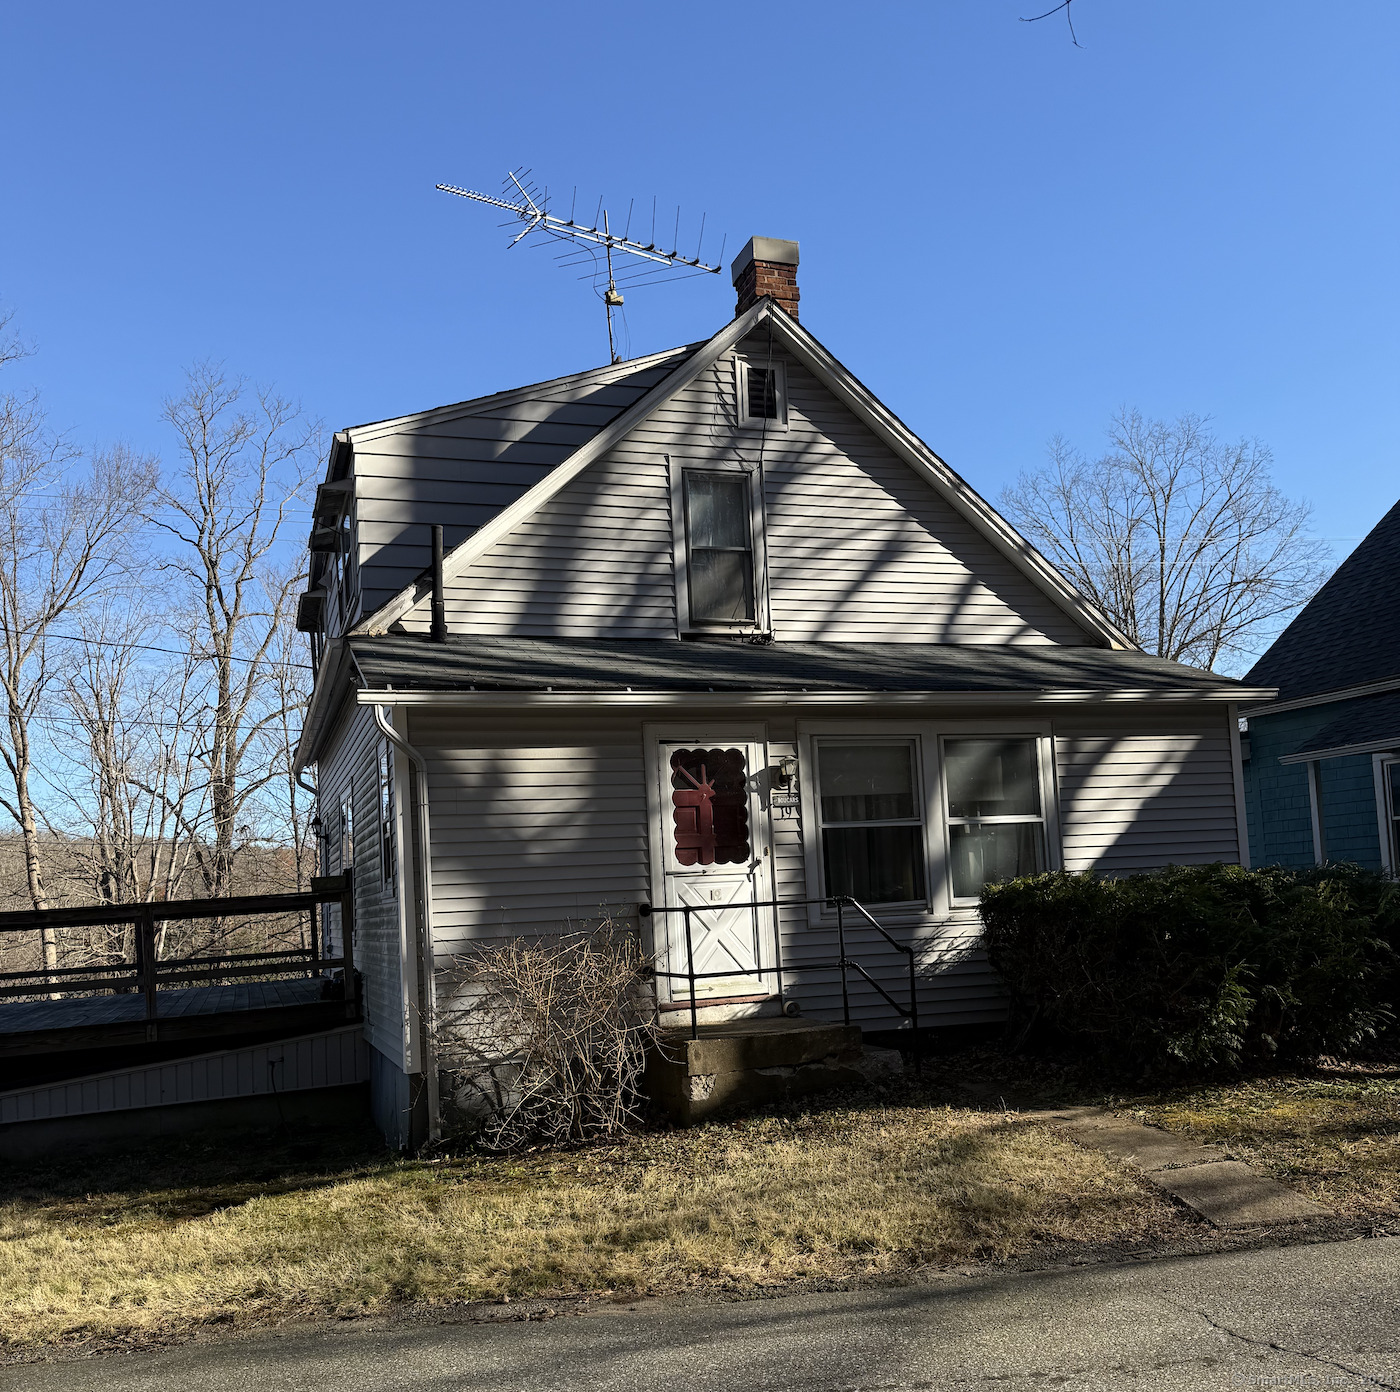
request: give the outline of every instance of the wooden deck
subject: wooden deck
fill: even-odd
[[[286,1028],[290,1033],[312,1028],[332,1028],[358,1015],[354,1003],[323,996],[324,979],[300,978],[157,991],[155,1020],[146,1019],[144,995],[136,992],[52,1000],[0,1003],[0,1057],[255,1032]]]

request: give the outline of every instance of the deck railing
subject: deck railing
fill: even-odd
[[[0,972],[0,1001],[17,997],[59,998],[104,993],[142,993],[146,1020],[157,1020],[157,994],[159,990],[259,978],[339,975],[348,1007],[354,1005],[357,991],[353,959],[353,886],[350,874],[312,878],[310,891],[140,903],[92,905],[0,913],[0,935],[41,934],[46,930],[132,926],[132,960]],[[187,953],[162,961],[157,925],[223,919],[255,919],[307,914],[309,931],[302,935],[304,944],[297,947]],[[340,908],[339,950],[329,953],[324,908],[330,904]]]
[[[919,1062],[917,979],[915,948],[898,941],[854,897],[837,895],[818,899],[781,899],[738,901],[710,906],[667,906],[639,905],[639,915],[644,918],[657,914],[682,914],[686,958],[686,971],[656,971],[656,977],[687,981],[690,1009],[691,1038],[698,1038],[697,981],[738,976],[774,977],[779,1009],[786,1009],[785,975],[793,972],[840,971],[843,1023],[851,1024],[849,973],[853,970],[871,986],[900,1017],[909,1021],[914,1034],[916,1068]],[[834,960],[803,960],[792,968],[784,964],[780,923],[773,935],[775,958],[773,966],[712,972],[696,972],[694,961],[693,918],[694,914],[721,913],[737,909],[759,909],[806,908],[819,904],[835,910],[839,956]],[[848,953],[847,928],[852,914],[876,930],[885,943],[906,957],[909,1005],[901,1005],[868,970]]]

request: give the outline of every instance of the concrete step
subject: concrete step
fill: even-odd
[[[876,1073],[894,1071],[897,1053],[887,1050],[863,1050],[860,1028],[812,1020],[777,1017],[701,1025],[695,1039],[688,1029],[664,1029],[648,1058],[646,1088],[654,1105],[672,1120],[685,1125],[723,1111],[735,1111],[837,1087],[859,1086]]]

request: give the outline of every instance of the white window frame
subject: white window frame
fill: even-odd
[[[952,829],[953,825],[1012,824],[1035,824],[1041,827],[1042,871],[1053,869],[1057,863],[1052,848],[1048,790],[1054,787],[1048,776],[1053,770],[1047,767],[1047,761],[1053,764],[1053,754],[1047,747],[1053,742],[1029,732],[960,730],[940,733],[938,746],[942,794],[940,811],[943,828],[948,902],[952,908],[972,907],[978,905],[981,896],[955,896],[952,881]],[[979,738],[1032,741],[1035,747],[1038,784],[1039,814],[1033,817],[1025,814],[969,818],[954,818],[949,814],[947,797],[946,742]]]
[[[685,460],[667,455],[670,480],[677,632],[682,635],[723,633],[752,634],[769,632],[770,628],[764,519],[759,474],[756,469],[733,461]],[[747,481],[749,501],[749,531],[754,583],[754,617],[752,621],[730,623],[711,621],[695,622],[691,620],[689,578],[689,552],[684,477],[687,472],[742,475]]]
[[[881,733],[854,733],[832,732],[812,736],[809,745],[809,763],[813,813],[808,823],[814,830],[814,843],[809,854],[814,855],[816,878],[819,888],[815,897],[826,898],[831,892],[825,881],[824,834],[828,827],[821,814],[820,765],[822,745],[865,745],[871,747],[903,745],[910,749],[916,818],[854,823],[832,823],[832,827],[870,826],[917,826],[924,894],[919,899],[887,902],[869,906],[873,912],[883,911],[898,914],[914,908],[926,912],[930,901],[929,813],[921,734],[907,734],[897,728]],[[813,906],[825,914],[825,903]]]
[[[1392,874],[1400,873],[1400,808],[1394,805],[1390,790],[1388,774],[1389,767],[1400,765],[1400,749],[1373,753],[1373,773],[1375,788],[1381,862],[1383,870]]]
[[[740,428],[751,430],[787,431],[789,427],[788,395],[785,363],[775,355],[771,360],[760,354],[736,354],[734,360],[735,365],[734,380],[736,396],[736,417]],[[749,374],[751,367],[773,371],[777,413],[776,417],[757,417],[749,415]]]
[[[353,779],[346,787],[340,797],[338,811],[337,840],[338,855],[337,872],[354,871],[355,863]]]
[[[393,894],[398,886],[399,833],[398,822],[398,781],[395,768],[395,750],[386,739],[380,738],[376,752],[377,836],[379,855],[380,884],[384,892]]]
[[[947,825],[941,743],[944,737],[1034,738],[1037,746],[1046,871],[1060,870],[1064,865],[1059,816],[1059,794],[1053,725],[1050,720],[969,719],[956,716],[941,720],[885,719],[799,721],[797,730],[798,770],[803,852],[810,926],[825,927],[835,923],[835,912],[825,907],[814,740],[829,736],[844,741],[868,735],[876,742],[912,737],[918,738],[926,861],[925,880],[927,902],[914,905],[883,905],[878,915],[883,923],[915,923],[931,918],[939,920],[975,911],[977,900],[952,899],[950,841]]]

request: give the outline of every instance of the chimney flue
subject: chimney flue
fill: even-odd
[[[444,533],[442,524],[431,524],[431,582],[430,639],[435,642],[445,642],[447,635],[445,608],[443,563],[444,559]]]
[[[737,293],[736,318],[764,297],[771,298],[794,319],[799,318],[798,303],[800,296],[797,285],[796,270],[799,260],[798,242],[753,236],[731,266],[732,279]]]

